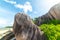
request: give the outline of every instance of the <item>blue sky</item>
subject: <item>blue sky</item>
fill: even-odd
[[[60,0],[0,0],[0,27],[3,27],[13,25],[14,19],[14,15],[19,12],[25,12],[27,14],[33,19],[36,17],[42,16],[43,15],[47,13],[52,6],[60,2]]]

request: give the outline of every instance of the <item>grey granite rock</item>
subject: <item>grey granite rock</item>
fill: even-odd
[[[59,3],[55,5],[47,12],[49,13],[46,13],[46,14],[42,16],[37,18],[35,22],[35,24],[39,26],[40,25],[44,23],[44,21],[49,22],[47,21],[54,20],[60,20],[60,3]]]
[[[43,31],[42,31],[37,27],[38,26],[34,24],[29,16],[23,13],[21,13],[23,14],[19,13],[15,15],[14,23],[13,28],[14,33],[16,38],[16,40],[46,40],[46,38]]]

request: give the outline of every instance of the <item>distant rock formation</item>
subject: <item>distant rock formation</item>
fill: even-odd
[[[60,20],[60,3],[55,5],[47,12],[49,13],[46,13],[46,14],[42,16],[37,18],[35,23],[36,25],[40,25],[43,24],[44,21],[48,22],[48,21],[56,19],[56,20]]]
[[[47,40],[44,38],[46,38],[44,34],[37,26],[38,25],[35,25],[32,21],[30,17],[25,14],[21,13],[23,14],[19,13],[15,15],[14,23],[13,28],[14,33],[16,38],[16,40]]]

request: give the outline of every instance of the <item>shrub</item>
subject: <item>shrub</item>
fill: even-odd
[[[43,31],[44,31],[45,34],[47,38],[47,40],[60,40],[60,24],[55,25],[53,24],[43,24],[40,26],[38,27]]]
[[[48,21],[44,21],[43,24],[54,24],[55,25],[60,24],[60,20],[50,20]]]

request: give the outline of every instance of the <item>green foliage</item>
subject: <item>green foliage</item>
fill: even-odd
[[[55,25],[53,24],[44,24],[39,27],[42,31],[44,31],[45,34],[47,38],[47,40],[60,40],[60,24]]]
[[[60,20],[47,20],[49,21],[44,21],[43,24],[54,24],[55,25],[60,24]]]
[[[38,18],[36,18],[32,20],[35,24],[37,20],[38,22]]]
[[[4,28],[12,28],[12,26],[7,26]]]

